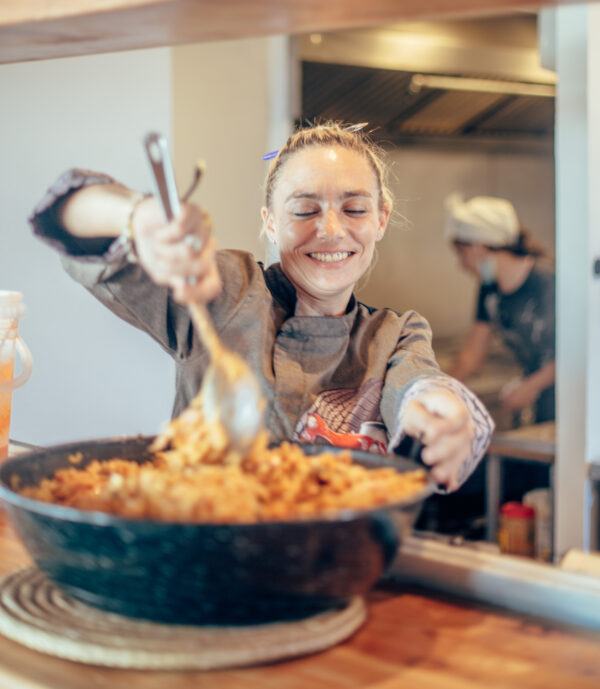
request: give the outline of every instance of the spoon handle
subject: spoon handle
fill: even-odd
[[[188,306],[194,326],[199,333],[201,340],[209,351],[210,355],[214,359],[220,355],[222,351],[222,345],[204,304],[196,302],[189,302]]]
[[[151,132],[145,136],[144,143],[157,191],[167,220],[171,220],[179,214],[181,209],[171,158],[165,137],[159,133]],[[213,358],[222,352],[221,343],[204,304],[189,302],[188,306],[194,325],[206,347]]]
[[[144,137],[144,144],[153,175],[154,182],[167,220],[170,221],[179,215],[181,208],[172,164],[165,136],[155,132],[151,132]]]

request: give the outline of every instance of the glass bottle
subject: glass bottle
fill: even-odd
[[[18,333],[18,321],[25,313],[25,306],[22,301],[22,294],[18,292],[0,290],[0,461],[6,458],[8,454],[9,435],[11,411],[12,391],[21,386],[29,379],[33,365],[31,353]],[[14,378],[15,358],[17,352],[21,360],[22,370],[18,376]]]

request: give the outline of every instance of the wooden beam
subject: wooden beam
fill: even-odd
[[[392,21],[459,16],[482,16],[513,12],[523,6],[523,0],[372,0],[367,3],[361,0],[201,0],[57,0],[51,3],[43,0],[0,0],[0,63],[16,62],[181,44],[275,34],[296,34],[376,25]],[[575,0],[540,0],[533,5],[575,4]]]

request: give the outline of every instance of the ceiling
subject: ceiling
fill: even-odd
[[[302,93],[301,119],[309,121],[331,119],[348,123],[367,122],[375,138],[394,144],[424,143],[497,147],[503,150],[510,148],[549,150],[553,143],[554,121],[553,73],[540,68],[534,18],[529,16],[508,20],[427,25],[385,28],[385,42],[379,59],[375,54],[382,38],[375,32],[346,34],[327,35],[308,38],[300,48]],[[425,81],[433,76],[453,77],[449,89],[444,83],[418,87],[418,80],[422,74]],[[392,59],[391,52],[399,47],[397,57]],[[528,95],[531,89],[545,95]],[[454,33],[450,35],[446,28],[449,24]],[[327,51],[319,48],[328,42]]]

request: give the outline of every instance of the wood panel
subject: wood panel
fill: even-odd
[[[50,3],[43,0],[21,0],[12,3],[5,0],[0,3],[0,63],[24,61],[215,40],[275,34],[295,34],[381,24],[386,22],[407,19],[498,14],[515,10],[524,5],[523,0],[384,0],[340,0],[327,2],[316,0],[88,0],[58,0]],[[533,5],[573,4],[575,0],[541,0]]]

